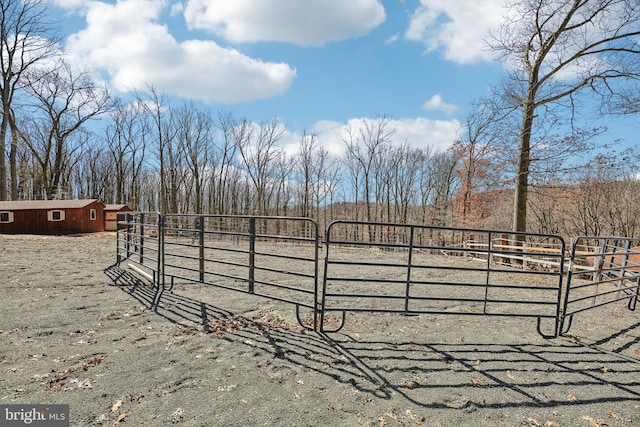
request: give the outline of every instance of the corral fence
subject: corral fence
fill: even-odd
[[[555,235],[420,225],[350,221],[334,221],[321,233],[317,223],[308,218],[228,215],[161,214],[149,212],[124,212],[118,214],[117,263],[126,265],[157,286],[153,304],[157,308],[164,291],[173,291],[176,284],[194,283],[236,291],[294,304],[298,321],[305,328],[326,332],[338,331],[344,326],[347,312],[379,312],[409,315],[430,314],[454,314],[528,317],[537,319],[537,330],[541,335],[554,337],[568,332],[575,314],[607,304],[626,300],[629,310],[635,309],[640,283],[640,240],[615,237],[577,237],[568,248],[562,237]]]
[[[163,238],[160,245],[163,256],[163,280],[161,284],[173,289],[176,280],[215,286],[294,304],[301,324],[300,309],[305,307],[317,317],[319,241],[319,231],[316,223],[307,218],[207,215],[170,215],[163,216]],[[312,322],[317,323],[318,319],[314,317]]]
[[[559,237],[521,233],[508,233],[509,237],[519,241],[519,245],[508,246],[501,244],[505,239],[505,232],[438,227],[433,226],[336,221],[327,226],[325,263],[321,312],[376,311],[409,314],[457,314],[537,317],[540,334],[542,320],[550,319],[553,325],[552,335],[556,335],[556,319],[560,318],[564,243]],[[475,237],[474,245],[456,244],[454,237],[472,233]],[[369,254],[360,259],[352,260],[344,254],[349,251]],[[372,232],[363,237],[355,238],[358,229],[364,226]],[[529,262],[546,268],[522,268],[523,259]],[[551,264],[557,265],[561,268],[547,268]],[[386,271],[384,275],[379,274],[381,267]]]
[[[635,310],[640,288],[640,239],[615,237],[593,237],[582,236],[574,239],[570,253],[571,267],[568,273],[566,298],[564,298],[563,317],[561,323],[561,332],[565,333],[569,331],[574,314],[608,304],[620,301],[627,301],[629,311]],[[583,247],[593,247],[593,251],[583,251]]]
[[[163,260],[161,244],[162,240],[162,218],[159,213],[147,212],[143,212],[123,216],[119,213],[117,217],[117,239],[116,243],[117,265],[126,260],[130,268],[147,278],[154,283],[160,283],[162,279],[162,264]]]

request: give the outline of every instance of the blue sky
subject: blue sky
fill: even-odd
[[[116,1],[55,0],[63,23],[64,49],[71,57],[95,70],[117,94],[125,96],[130,91],[150,83],[166,94],[203,103],[214,111],[223,110],[256,122],[268,121],[276,115],[288,128],[287,138],[293,142],[303,131],[316,133],[329,149],[337,143],[336,136],[345,125],[357,125],[360,120],[385,114],[393,118],[398,142],[408,141],[412,145],[446,149],[456,138],[471,102],[485,95],[488,87],[496,83],[504,68],[491,57],[483,42],[490,29],[498,25],[503,14],[502,0],[170,0],[122,0]],[[633,118],[610,121],[611,131],[606,138],[628,138],[638,130]]]

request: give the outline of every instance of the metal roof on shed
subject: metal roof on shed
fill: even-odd
[[[30,210],[37,209],[73,209],[82,208],[99,200],[97,199],[81,199],[79,200],[45,200],[23,201],[0,201],[0,211]]]

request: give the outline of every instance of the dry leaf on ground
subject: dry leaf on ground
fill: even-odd
[[[605,425],[607,424],[602,421],[597,419],[595,419],[589,416],[582,416],[582,420],[583,419],[589,422],[592,426],[596,427],[600,427]]]
[[[123,402],[122,400],[119,400],[114,403],[114,404],[109,407],[112,412],[117,412],[120,408],[121,407]]]
[[[126,419],[127,414],[125,413],[121,413],[123,414],[119,414],[115,421],[114,419],[113,425],[116,425],[123,421],[124,421],[125,417]]]

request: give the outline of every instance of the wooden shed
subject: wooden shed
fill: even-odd
[[[84,200],[60,200],[38,201],[0,201],[0,234],[40,234],[57,235],[98,232],[104,231],[104,203],[97,199],[86,199]]]
[[[127,205],[123,204],[107,204],[104,209],[105,221],[105,225],[104,227],[105,231],[117,231],[117,214],[120,212],[128,212],[133,211]]]

